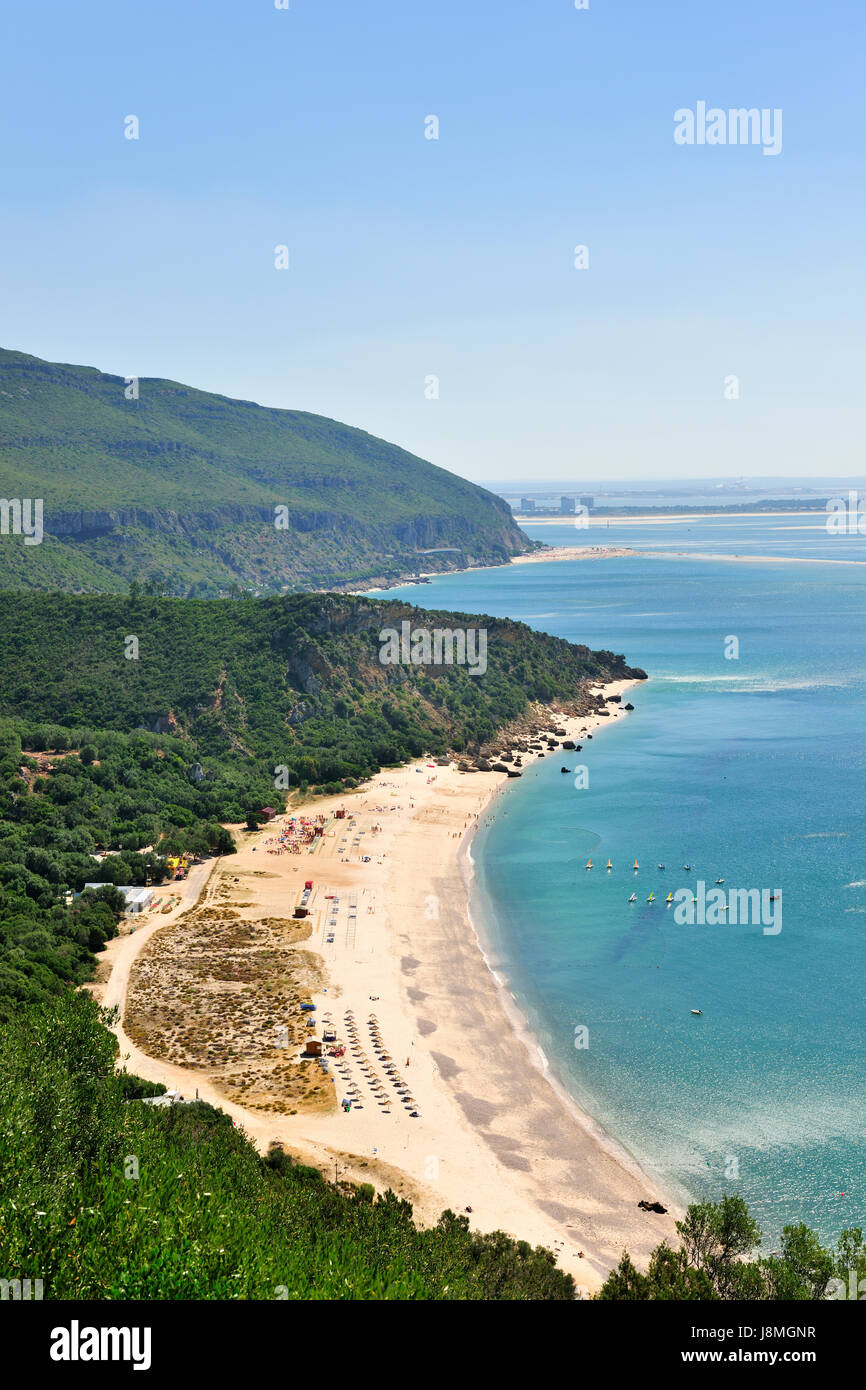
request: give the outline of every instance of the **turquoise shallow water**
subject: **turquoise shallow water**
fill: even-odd
[[[740,564],[661,555],[627,560],[540,564],[449,576],[398,592],[425,606],[510,616],[566,638],[622,652],[652,678],[634,691],[635,714],[598,734],[581,754],[552,755],[510,787],[475,840],[476,901],[496,969],[506,977],[554,1070],[575,1097],[665,1182],[695,1196],[741,1191],[773,1244],[786,1221],[806,1220],[826,1239],[866,1220],[866,845],[864,705],[866,566]],[[757,926],[678,926],[662,903],[646,904],[645,897],[721,876],[730,887],[783,890],[782,931],[770,937]],[[723,552],[745,551],[744,522],[720,522],[703,539]],[[780,540],[781,553],[827,556],[825,532]],[[830,541],[834,558],[866,557],[866,538]],[[559,769],[568,759],[589,768],[589,788],[580,791]],[[535,533],[551,544],[575,542],[572,528],[542,528]],[[739,660],[724,659],[725,637],[739,638]],[[588,1049],[573,1046],[578,1024],[589,1029]]]

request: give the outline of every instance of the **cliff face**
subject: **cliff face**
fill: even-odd
[[[28,548],[25,565],[12,537],[0,550],[0,587],[119,590],[135,580],[171,593],[213,596],[237,585],[262,593],[346,585],[415,572],[501,562],[529,546],[502,499],[383,440],[324,417],[232,400],[159,379],[140,378],[134,399],[127,399],[128,380],[84,367],[52,363],[0,349],[0,496],[43,499],[45,544]]]

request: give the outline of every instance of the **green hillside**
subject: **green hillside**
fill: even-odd
[[[126,592],[133,578],[175,595],[213,597],[237,585],[261,593],[349,585],[376,577],[393,578],[411,571],[500,562],[530,546],[502,499],[364,431],[306,412],[265,408],[157,378],[140,378],[138,400],[126,399],[124,378],[87,367],[47,362],[21,353],[0,349],[0,497],[44,499],[45,537],[41,545],[24,546],[22,536],[0,536],[0,588]],[[417,551],[455,548],[423,557]]]
[[[427,613],[404,604],[329,594],[231,601],[7,593],[0,609],[0,1020],[22,1002],[35,1001],[88,977],[96,951],[116,929],[111,902],[65,904],[67,890],[80,891],[86,881],[129,884],[161,881],[167,855],[182,850],[201,855],[232,850],[231,838],[222,827],[311,784],[339,794],[379,768],[422,754],[476,748],[535,702],[561,701],[583,710],[592,705],[588,684],[629,674],[622,657],[578,647],[507,620]],[[429,627],[468,624],[487,629],[487,671],[475,677],[462,666],[393,667],[379,663],[379,631],[404,620]],[[126,659],[127,638],[138,640],[138,659]],[[117,851],[98,866],[91,855],[103,849]]]
[[[507,619],[421,610],[404,603],[330,594],[220,601],[24,594],[5,596],[0,617],[0,715],[131,733],[141,726],[190,736],[198,753],[275,760],[290,765],[299,781],[332,782],[369,775],[382,763],[482,742],[534,701],[578,698],[589,682],[629,675],[623,657],[574,645]],[[378,632],[404,620],[429,627],[483,627],[487,633],[487,671],[474,677],[465,666],[382,665]],[[125,658],[127,635],[138,638],[138,659]]]
[[[551,1253],[500,1233],[482,1235],[468,1231],[468,1218],[447,1211],[432,1230],[414,1225],[411,1206],[390,1192],[376,1199],[371,1186],[326,1183],[318,1170],[294,1164],[280,1149],[262,1159],[227,1115],[203,1103],[156,1109],[137,1100],[154,1089],[114,1070],[115,1038],[103,1027],[90,997],[67,995],[20,1015],[0,1036],[0,1226],[5,1278],[42,1279],[44,1300],[212,1299],[219,1300],[514,1299],[573,1300],[575,1282],[558,1268]]]

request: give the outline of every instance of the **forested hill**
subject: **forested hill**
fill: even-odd
[[[404,603],[331,594],[217,601],[34,594],[5,595],[0,616],[0,715],[40,723],[131,733],[143,729],[189,739],[191,754],[244,761],[265,759],[289,766],[293,783],[335,783],[369,774],[381,764],[480,743],[535,701],[586,699],[588,682],[619,678],[630,673],[622,657],[573,645],[509,620],[420,610]],[[409,619],[414,626],[485,629],[487,636],[486,672],[473,675],[467,665],[382,665],[379,632]]]
[[[288,792],[313,785],[338,794],[385,764],[449,750],[478,750],[496,729],[526,712],[530,703],[558,700],[582,711],[592,707],[591,683],[630,674],[621,657],[577,647],[509,621],[422,611],[404,604],[328,594],[236,601],[6,593],[0,606],[0,1019],[21,1002],[37,1000],[89,975],[96,950],[113,931],[118,903],[67,898],[91,881],[128,885],[162,881],[168,855],[232,852],[233,842],[224,825],[242,821],[264,806],[283,807]],[[406,620],[415,628],[474,626],[487,631],[486,670],[473,676],[467,666],[383,665],[379,633]]]
[[[214,597],[236,585],[260,593],[350,585],[374,577],[397,577],[417,568],[432,570],[503,561],[530,546],[503,499],[360,429],[302,411],[266,408],[157,378],[141,378],[136,385],[89,367],[53,363],[0,348],[0,497],[44,499],[45,540],[26,547],[22,536],[0,536],[0,587],[125,593],[133,579],[177,595]]]

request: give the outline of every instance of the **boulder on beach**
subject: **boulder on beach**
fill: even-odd
[[[572,740],[565,740],[562,744],[562,748],[566,750],[575,750],[575,742]]]
[[[631,711],[635,709],[632,703],[626,703],[623,708],[627,711]]]

